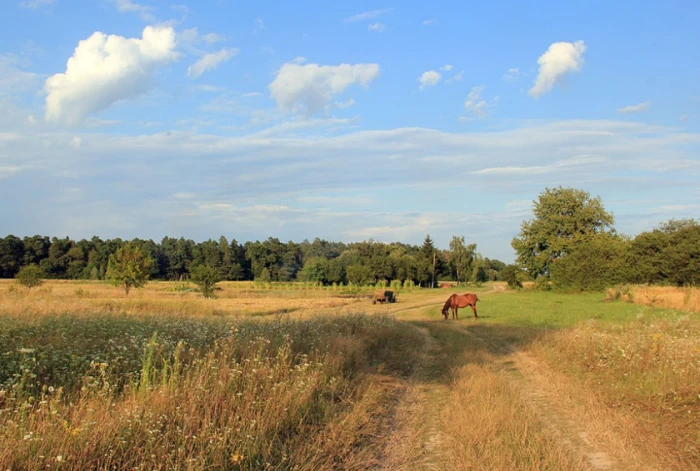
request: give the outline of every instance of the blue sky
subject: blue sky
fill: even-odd
[[[453,235],[462,235],[485,256],[513,261],[510,241],[531,213],[532,202],[545,187],[572,186],[602,197],[620,232],[633,235],[674,217],[698,217],[700,206],[700,56],[693,46],[700,43],[698,2],[541,2],[420,2],[276,2],[223,0],[166,2],[154,0],[6,0],[0,18],[0,188],[2,233],[161,239],[165,235],[201,240],[222,235],[242,241],[273,237],[296,241],[317,236],[332,240],[351,241],[369,239],[420,243],[427,233],[444,249]]]

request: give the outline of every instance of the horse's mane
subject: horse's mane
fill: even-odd
[[[452,299],[454,296],[454,294],[449,297],[448,298],[445,303],[442,310],[443,313],[449,309],[450,303]]]

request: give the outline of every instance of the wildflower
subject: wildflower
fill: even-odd
[[[57,457],[56,455],[56,461],[59,462],[63,462],[63,457],[62,455],[58,455]]]

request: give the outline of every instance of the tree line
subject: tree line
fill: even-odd
[[[317,238],[312,241],[284,242],[272,237],[262,241],[240,243],[222,236],[217,240],[197,242],[190,239],[165,237],[159,243],[136,238],[132,240],[91,238],[79,240],[36,235],[22,238],[9,234],[0,240],[0,278],[14,278],[23,266],[38,266],[43,278],[68,279],[103,280],[108,278],[110,258],[124,247],[135,247],[151,260],[145,268],[149,279],[166,280],[186,280],[199,265],[213,268],[220,280],[311,281],[326,284],[349,284],[362,285],[394,280],[409,281],[419,286],[434,286],[439,278],[464,282],[498,280],[505,264],[482,256],[476,250],[476,244],[468,244],[463,237],[453,237],[447,250],[438,250],[428,234],[421,246],[396,242],[384,243],[371,240],[352,243],[332,242]]]
[[[585,190],[559,187],[545,189],[534,203],[533,210],[534,218],[523,222],[520,233],[510,243],[517,253],[516,265],[507,267],[501,275],[513,286],[526,279],[533,280],[540,286],[579,291],[597,291],[619,283],[654,284],[684,286],[697,286],[700,281],[700,222],[694,219],[671,219],[660,224],[655,228],[632,237],[618,233],[614,227],[614,217],[604,207],[600,197],[593,198]]]

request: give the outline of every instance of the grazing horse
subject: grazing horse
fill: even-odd
[[[448,319],[448,309],[452,309],[452,315],[453,319],[458,319],[458,309],[470,306],[472,309],[474,314],[474,318],[478,318],[476,307],[476,302],[479,300],[476,294],[466,293],[463,295],[453,294],[448,298],[443,307],[442,313],[446,320]]]

